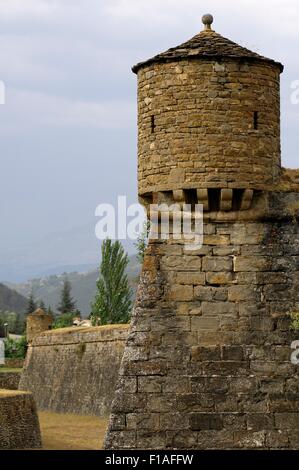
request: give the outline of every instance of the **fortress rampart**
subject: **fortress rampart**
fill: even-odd
[[[112,325],[92,328],[70,328],[48,331],[34,337],[29,346],[24,367],[18,389],[31,391],[39,410],[50,410],[56,412],[104,416],[108,414],[110,410],[121,360],[128,331],[127,325]]]

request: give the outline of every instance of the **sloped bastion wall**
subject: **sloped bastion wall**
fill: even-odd
[[[56,412],[103,416],[109,414],[128,330],[128,325],[112,325],[90,328],[71,328],[49,331],[43,333],[35,337],[29,346],[26,359],[19,386],[19,390],[27,390],[32,392],[39,410],[50,410]]]

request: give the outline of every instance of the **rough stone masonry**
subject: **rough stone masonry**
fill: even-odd
[[[41,448],[41,436],[39,422],[36,407],[31,393],[18,391],[4,390],[0,390],[0,450],[32,449]]]
[[[252,52],[219,35],[211,29],[212,17],[204,16],[205,29],[189,41],[134,67],[133,71],[138,75],[139,143],[139,197],[148,210],[150,203],[190,203],[193,210],[198,202],[204,207],[204,246],[196,251],[186,250],[183,240],[151,240],[145,257],[133,317],[121,367],[118,385],[106,438],[106,449],[299,449],[299,368],[290,362],[292,341],[299,338],[290,328],[289,313],[299,310],[299,171],[282,169],[280,153],[280,75],[284,68],[281,64]]]
[[[13,390],[18,390],[18,386],[20,381],[21,374],[18,370],[17,372],[2,371],[0,367],[0,389]]]
[[[27,352],[26,358],[19,385],[19,390],[26,390],[32,392],[34,399],[39,410],[46,410],[61,413],[70,413],[86,415],[108,416],[110,411],[126,337],[128,333],[128,325],[108,325],[104,326],[85,328],[75,327],[46,331],[38,334],[34,333]]]

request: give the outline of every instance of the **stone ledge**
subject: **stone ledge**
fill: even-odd
[[[106,326],[94,327],[73,327],[47,331],[40,334],[35,337],[32,342],[32,347],[58,345],[75,344],[83,342],[88,343],[104,341],[104,342],[111,341],[124,341],[127,337],[129,325],[104,325]]]

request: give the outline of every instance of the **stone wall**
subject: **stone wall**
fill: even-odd
[[[109,413],[113,396],[128,329],[127,325],[113,325],[93,328],[70,328],[45,332],[35,337],[29,347],[19,387],[20,390],[28,390],[32,392],[39,410],[50,410],[56,412],[104,416]]]
[[[23,367],[24,363],[24,359],[8,358],[6,358],[5,361],[5,365],[3,366],[4,368],[13,369],[20,369]]]
[[[0,449],[10,450],[21,449],[30,449],[41,448],[41,437],[39,424],[35,404],[31,393],[4,390],[0,390]]]
[[[0,368],[0,389],[14,390],[18,390],[18,388],[20,380],[20,372],[2,372]]]
[[[154,63],[138,71],[138,128],[139,132],[138,163],[139,195],[147,195],[153,192],[177,189],[217,188],[230,188],[271,189],[280,174],[280,67],[266,63],[249,64],[243,61],[225,59],[221,60],[207,60],[203,58],[176,62]]]
[[[171,240],[163,243],[152,241],[146,254],[129,337],[125,351],[106,441],[106,448],[152,449],[156,448],[185,449],[299,449],[299,368],[290,362],[292,340],[299,339],[290,329],[289,312],[299,311],[299,272],[298,193],[272,193],[264,195],[263,211],[257,208],[255,216],[251,211],[243,213],[244,220],[229,220],[230,215],[220,211],[214,219],[211,213],[206,215],[204,227],[204,246],[198,251],[186,251],[182,242]]]

